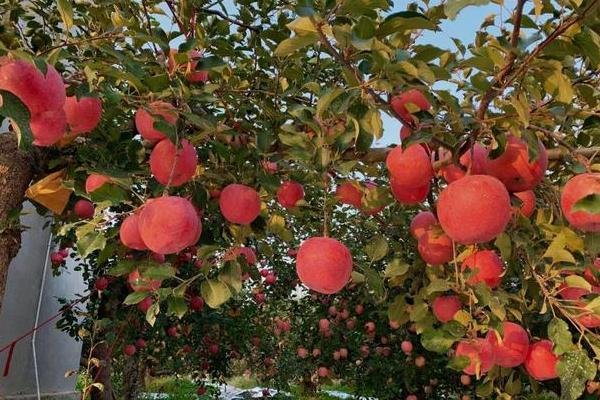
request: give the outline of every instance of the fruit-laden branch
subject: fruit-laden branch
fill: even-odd
[[[532,61],[550,44],[564,33],[571,27],[585,18],[600,3],[598,0],[594,0],[579,14],[573,13],[560,24],[548,37],[538,44],[530,54],[520,63],[518,68],[511,73],[514,68],[516,57],[514,50],[509,53],[507,60],[507,64],[503,69],[498,77],[493,83],[490,89],[483,95],[477,111],[476,116],[479,120],[483,120],[491,102],[496,97],[502,94],[507,87],[518,78],[527,71]],[[520,31],[520,22],[522,17],[524,1],[519,0],[515,13],[514,29],[511,38],[511,45],[515,48],[517,44]],[[480,130],[476,130],[475,135],[477,136]]]
[[[594,147],[580,148],[575,148],[571,151],[568,149],[561,147],[550,149],[547,150],[548,158],[550,160],[559,160],[569,156],[579,155],[581,156],[590,157],[600,153],[600,146],[592,146]],[[373,148],[368,151],[363,153],[347,152],[344,154],[343,158],[348,160],[357,159],[367,163],[384,162],[388,153],[393,147],[387,147],[385,148]],[[438,169],[444,166],[452,164],[452,158],[434,162],[434,169]]]

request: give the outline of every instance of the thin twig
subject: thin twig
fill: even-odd
[[[218,16],[236,25],[253,31],[258,33],[262,30],[258,27],[256,27],[243,23],[243,22],[230,17],[221,11],[203,8],[198,8],[200,9],[196,10],[202,13],[214,15]]]
[[[142,6],[144,13],[150,36],[153,36],[153,32],[150,15],[149,14],[146,3],[146,0],[142,0]],[[159,54],[158,48],[157,48],[155,43],[151,40],[151,44],[154,50],[155,54]]]
[[[187,29],[185,29],[185,26],[180,19],[178,15],[172,0],[166,0],[166,3],[168,7],[172,14],[173,18],[178,26],[181,33],[183,33],[187,38]]]
[[[87,42],[98,41],[96,40],[112,39],[123,36],[121,33],[117,34],[110,33],[112,34],[107,34],[95,37],[91,37],[71,42],[66,41],[60,44],[50,47],[37,55],[40,56],[47,54],[52,51],[63,47],[72,46],[77,46]]]

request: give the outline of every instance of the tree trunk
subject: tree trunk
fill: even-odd
[[[94,379],[94,383],[98,383],[102,385],[102,388],[94,387],[91,390],[91,400],[115,400],[111,377],[111,361],[110,346],[105,340],[95,346],[91,356],[99,361],[99,366],[91,368],[91,374]]]
[[[24,199],[24,195],[33,175],[33,159],[29,154],[18,149],[16,136],[13,132],[0,134],[0,261],[0,311],[5,290],[9,264],[19,251],[21,244],[21,234],[19,214]]]
[[[123,400],[136,400],[144,384],[144,376],[145,374],[141,363],[139,357],[127,357],[123,369]]]

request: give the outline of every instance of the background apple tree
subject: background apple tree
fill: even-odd
[[[393,5],[387,0],[287,1],[240,1],[234,4],[194,0],[89,1],[3,0],[0,73],[1,114],[12,121],[8,132],[0,136],[0,175],[7,184],[0,199],[0,276],[4,277],[20,236],[18,214],[26,191],[42,213],[51,211],[58,250],[52,254],[55,275],[65,272],[65,257],[74,257],[90,289],[63,302],[85,297],[85,303],[67,311],[59,326],[84,342],[84,398],[135,398],[146,373],[192,375],[203,393],[205,381],[222,379],[244,367],[267,384],[284,390],[297,383],[309,394],[331,378],[355,387],[357,393],[382,398],[437,398],[568,399],[598,395],[597,372],[600,348],[599,231],[600,227],[599,138],[600,1],[596,0],[519,0],[498,6],[504,15],[485,18],[469,44],[454,40],[458,52],[418,43],[423,30],[443,36],[442,24],[469,5],[488,4],[486,0],[417,1]],[[327,266],[299,279],[296,269],[299,245],[313,237],[331,237],[344,244],[353,257],[341,288],[323,288],[339,278],[330,276]],[[373,142],[382,136],[384,112],[404,125],[393,148],[372,148]],[[326,259],[341,271],[344,255],[322,240],[306,269]]]

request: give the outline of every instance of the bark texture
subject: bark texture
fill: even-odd
[[[16,136],[13,132],[0,134],[0,311],[5,290],[9,264],[19,251],[21,244],[21,231],[17,213],[22,206],[26,190],[33,176],[34,166],[33,160],[29,154],[18,149]],[[16,215],[18,218],[9,218]]]

